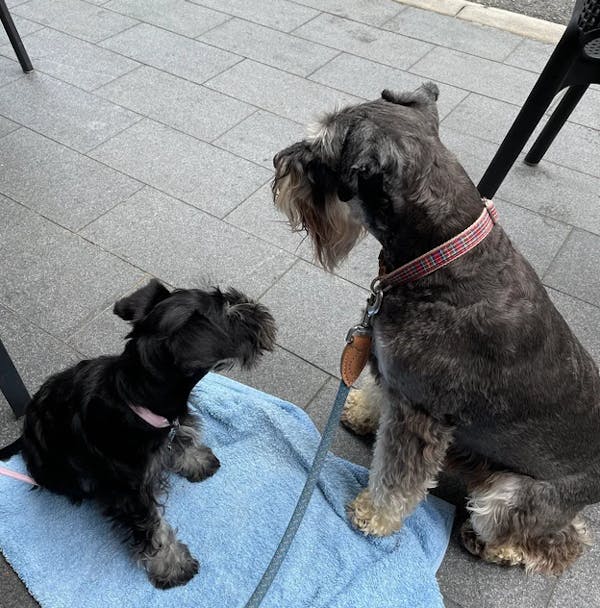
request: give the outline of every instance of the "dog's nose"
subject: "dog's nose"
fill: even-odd
[[[279,159],[281,155],[281,152],[279,152],[275,154],[272,161],[274,167],[276,170],[279,162]]]

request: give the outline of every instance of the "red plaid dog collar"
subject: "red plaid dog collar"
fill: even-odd
[[[483,198],[484,209],[478,219],[461,233],[449,240],[412,261],[387,274],[381,274],[376,281],[379,288],[385,290],[392,286],[415,281],[447,265],[472,249],[482,242],[491,231],[498,220],[498,213],[492,201]]]

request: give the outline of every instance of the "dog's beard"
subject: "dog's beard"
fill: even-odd
[[[301,166],[284,163],[283,167],[279,166],[272,186],[275,204],[287,217],[293,231],[306,231],[311,239],[316,258],[325,269],[331,271],[345,259],[359,239],[366,234],[364,228],[355,218],[349,205],[341,201],[335,193],[325,193],[322,205],[316,206],[313,199],[313,188]]]

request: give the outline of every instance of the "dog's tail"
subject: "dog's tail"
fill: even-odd
[[[23,445],[23,441],[21,436],[12,443],[5,447],[0,450],[0,460],[6,460],[12,456],[22,451]]]

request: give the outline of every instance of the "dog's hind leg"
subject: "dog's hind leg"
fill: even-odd
[[[147,491],[142,490],[139,494],[125,494],[110,502],[105,501],[105,514],[123,527],[130,539],[135,556],[146,571],[152,584],[159,589],[167,589],[187,583],[199,571],[199,563],[191,554],[187,546],[178,540],[173,529],[163,518],[154,500]]]
[[[370,375],[362,389],[352,390],[347,399],[342,413],[341,422],[352,431],[359,435],[366,435],[376,433],[378,427],[381,408],[382,391],[377,385],[374,378]]]
[[[465,549],[487,561],[507,565],[523,565],[526,570],[550,574],[560,574],[580,556],[589,540],[583,520],[576,515],[583,505],[567,487],[568,483],[560,482],[538,481],[526,476],[505,472],[496,472],[471,487],[469,504],[470,518],[462,528],[462,538]]]
[[[193,482],[201,481],[211,476],[218,470],[220,463],[210,448],[200,443],[199,425],[194,416],[188,414],[182,418],[172,443],[172,456],[169,468],[178,474]]]
[[[400,529],[405,518],[436,484],[437,476],[443,465],[445,454],[452,438],[451,428],[440,423],[424,413],[411,411],[404,413],[400,404],[383,400],[368,488],[359,494],[347,508],[351,522],[364,533],[380,536],[386,536]]]

